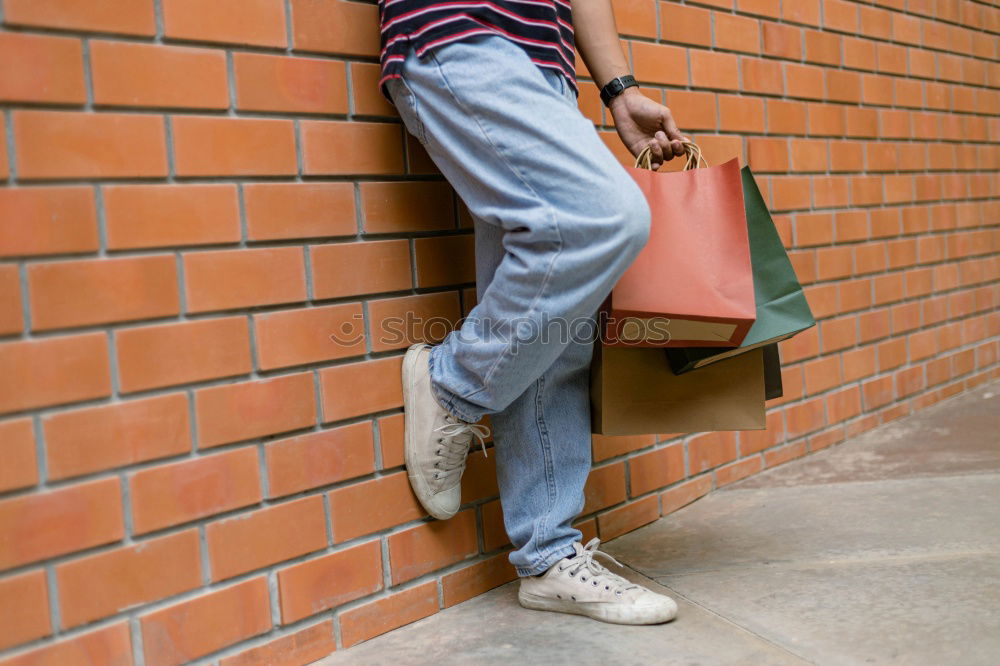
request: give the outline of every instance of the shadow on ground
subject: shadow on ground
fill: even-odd
[[[993,382],[820,452],[717,491],[652,524],[606,544],[604,548],[627,566],[626,576],[662,590],[679,601],[679,616],[667,625],[623,628],[573,616],[525,610],[516,605],[516,582],[315,663],[323,666],[377,664],[417,665],[538,664],[811,664],[1000,665],[1000,382]]]

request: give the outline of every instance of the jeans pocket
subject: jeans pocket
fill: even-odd
[[[390,79],[387,84],[388,89],[399,114],[407,130],[426,148],[427,144],[426,131],[423,123],[420,119],[417,99],[410,87],[402,77]]]

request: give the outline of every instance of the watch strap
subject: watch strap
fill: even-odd
[[[624,75],[626,76],[616,77],[603,86],[600,91],[600,97],[605,106],[609,106],[612,99],[618,96],[626,89],[630,87],[639,86],[633,75]]]

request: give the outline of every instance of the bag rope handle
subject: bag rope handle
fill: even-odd
[[[703,156],[700,148],[696,143],[689,141],[683,141],[681,142],[687,157],[683,170],[690,170],[703,166],[708,167],[709,163]],[[651,148],[648,144],[639,154],[636,158],[635,163],[635,168],[640,168],[652,170],[652,165]]]

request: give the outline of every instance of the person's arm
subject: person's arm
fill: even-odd
[[[669,109],[643,95],[637,87],[630,87],[611,101],[610,108],[619,137],[634,156],[651,144],[653,168],[658,168],[664,161],[683,154],[682,140],[687,139],[679,131]],[[627,61],[622,51],[610,0],[572,0],[574,29],[576,45],[599,89],[616,77],[630,73]]]

